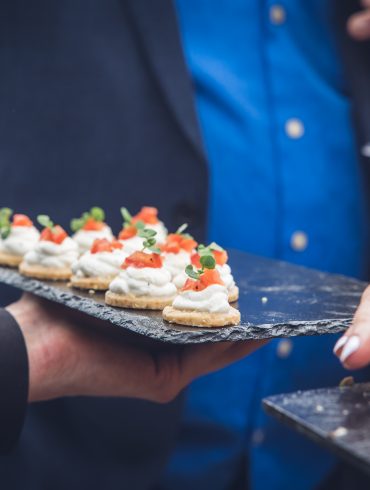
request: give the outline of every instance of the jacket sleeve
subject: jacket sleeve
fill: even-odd
[[[28,395],[28,360],[25,342],[21,331],[15,319],[4,309],[0,309],[0,453],[4,453],[10,450],[17,440],[21,431],[26,410]]]

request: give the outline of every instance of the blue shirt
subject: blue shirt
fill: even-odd
[[[279,6],[268,0],[177,0],[176,4],[185,57],[194,86],[196,105],[210,171],[209,238],[224,245],[329,271],[361,277],[365,270],[367,239],[363,192],[345,79],[335,43],[332,0],[283,0]],[[329,471],[332,460],[330,456],[264,416],[260,410],[261,397],[272,393],[336,384],[344,374],[331,352],[333,338],[296,339],[291,343],[275,342],[238,364],[194,383],[189,392],[182,433],[167,473],[168,488],[200,488],[225,489],[230,487],[244,453],[248,455],[252,489],[311,488]]]

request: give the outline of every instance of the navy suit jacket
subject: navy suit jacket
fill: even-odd
[[[121,225],[118,209],[125,204],[133,213],[143,204],[157,206],[169,228],[173,229],[184,222],[191,223],[191,232],[200,240],[204,240],[207,196],[207,167],[195,111],[192,86],[185,64],[172,0],[2,0],[0,22],[0,164],[1,204],[33,216],[44,212],[66,227],[70,219],[93,205],[104,206],[109,221],[117,232]],[[150,488],[157,479],[176,434],[181,413],[181,400],[165,406],[130,400],[74,399],[39,404],[30,409],[21,444],[2,464],[0,471],[4,488],[53,489],[102,488]],[[338,40],[350,83],[360,151],[370,140],[370,43],[355,43],[345,33],[345,22],[350,12],[360,8],[357,0],[342,0],[335,5]],[[6,420],[0,420],[0,428],[10,441],[17,431],[6,432]],[[1,296],[4,303],[15,296],[13,291],[2,289]],[[364,164],[364,178],[367,186],[367,168]]]

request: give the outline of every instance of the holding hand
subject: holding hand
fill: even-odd
[[[362,0],[361,2],[364,8],[364,9],[354,14],[349,18],[347,27],[349,33],[353,38],[357,40],[362,41],[370,39],[370,0]]]
[[[153,350],[153,344],[147,344],[139,347],[128,343],[122,338],[114,339],[91,328],[84,327],[66,308],[55,306],[29,295],[24,295],[21,299],[7,308],[17,321],[24,335],[29,358],[29,401],[39,401],[65,396],[107,396],[140,398],[158,402],[169,402],[187,385],[197,377],[217,370],[245,357],[267,341],[228,342],[187,346],[170,346],[160,352]]]

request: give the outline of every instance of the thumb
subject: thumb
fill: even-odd
[[[334,353],[338,356],[345,367],[349,369],[358,369],[370,364],[370,287],[367,287],[362,296],[362,299],[354,317],[352,325],[342,337],[338,341],[334,348]]]

